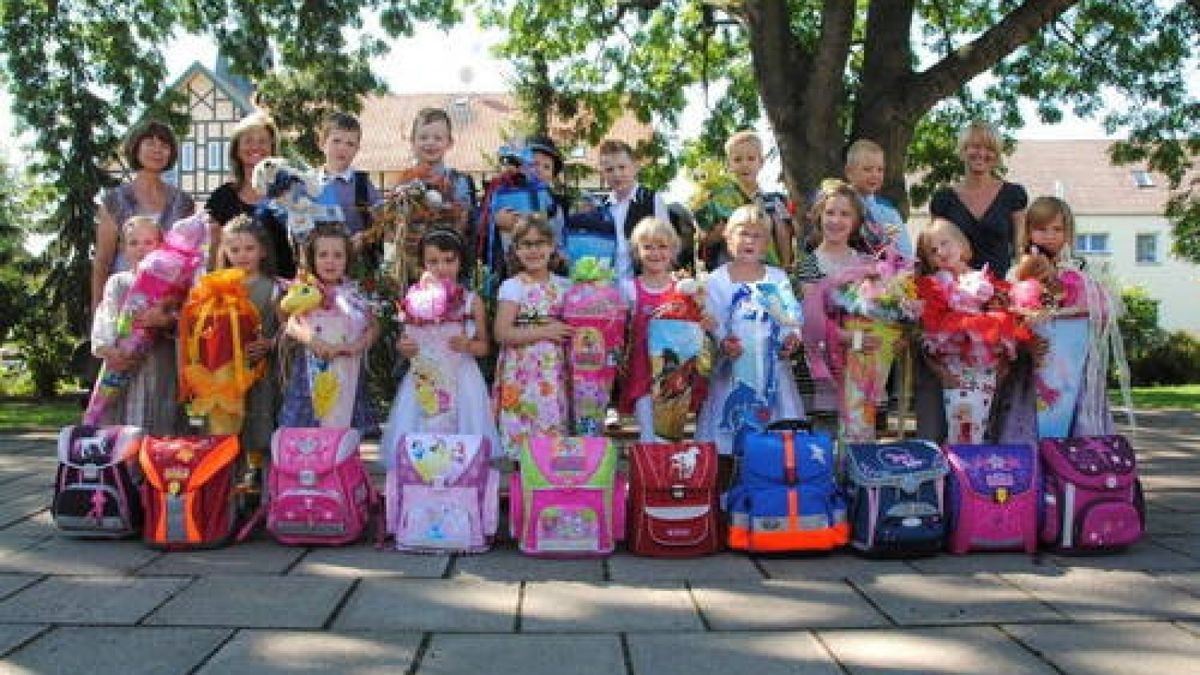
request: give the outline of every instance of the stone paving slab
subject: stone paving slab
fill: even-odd
[[[170,576],[203,575],[227,576],[240,575],[279,575],[289,568],[306,553],[304,548],[282,546],[270,541],[251,541],[222,548],[190,551],[171,551],[138,570],[138,575],[166,575]]]
[[[1019,586],[1076,621],[1094,621],[1171,618],[1194,619],[1200,616],[1200,598],[1179,592],[1179,588],[1166,581],[1141,572],[1129,571],[1113,571],[1075,568],[1062,571],[1062,575],[1003,574],[1003,578]]]
[[[1155,575],[1159,578],[1200,598],[1200,572],[1170,572]]]
[[[737,673],[751,673],[755,675],[788,675],[796,673],[835,674],[842,672],[827,651],[810,632],[775,632],[647,634],[630,634],[627,639],[633,672],[657,675],[731,675]]]
[[[348,580],[257,576],[212,576],[199,579],[144,621],[147,625],[213,626],[261,628],[321,628],[333,614],[353,582]]]
[[[873,627],[890,625],[888,621],[843,580],[767,580],[755,582],[692,585],[692,594],[708,625],[714,630],[769,630],[826,627]]]
[[[162,675],[166,673],[185,673],[194,668],[232,632],[228,629],[168,628],[131,627],[118,629],[101,627],[63,627],[51,631],[0,661],[0,670],[7,666],[15,669],[16,673],[96,674],[119,673],[123,675]]]
[[[1066,673],[1086,673],[1090,675],[1115,675],[1134,672],[1153,673],[1200,673],[1200,636],[1166,622],[1115,622],[1102,624],[1038,625],[1016,625],[1003,627],[1006,632],[1037,652],[1041,657]]]
[[[549,581],[527,583],[524,587],[520,626],[522,632],[614,632],[703,630],[704,626],[684,585],[631,585]]]
[[[968,575],[884,575],[850,580],[880,609],[900,625],[935,625],[989,623],[1025,621],[1062,621],[1066,618],[1018,587],[991,573],[977,573]]]
[[[405,554],[390,548],[380,551],[372,545],[320,548],[311,549],[288,574],[293,575],[307,575],[350,578],[395,577],[440,578],[444,576],[452,560],[450,555],[431,555]]]
[[[1165,547],[1148,540],[1143,540],[1127,550],[1114,554],[1090,555],[1067,555],[1055,554],[1050,557],[1057,566],[1065,568],[1076,568],[1106,570],[1181,570],[1200,569],[1200,559]]]
[[[1177,512],[1192,513],[1200,513],[1200,491],[1152,491],[1147,493],[1147,502],[1155,507]]]
[[[336,673],[348,675],[388,675],[405,672],[411,665],[422,639],[421,634],[342,633],[299,631],[241,630],[198,670],[198,675],[259,675],[311,673]]]
[[[916,628],[867,631],[821,631],[817,635],[841,665],[851,674],[885,673],[889,675],[927,675],[931,673],[953,673],[957,675],[979,675],[1034,673],[1054,674],[1055,670],[993,627],[967,627]]]
[[[546,559],[527,556],[512,548],[502,547],[480,555],[456,556],[450,575],[454,578],[494,581],[550,580],[599,582],[605,579],[605,561],[601,559]]]
[[[1147,530],[1152,536],[1163,535],[1192,534],[1200,534],[1200,518],[1196,514],[1168,511],[1154,511],[1147,514]]]
[[[920,572],[927,574],[963,574],[1013,572],[1038,573],[1057,567],[1050,556],[1040,554],[1032,555],[1021,553],[995,552],[975,552],[965,555],[957,555],[947,554],[908,560],[910,566]]]
[[[83,540],[57,536],[34,544],[24,549],[0,558],[0,573],[6,572],[61,575],[95,575],[108,576],[120,574],[130,574],[160,556],[161,552],[149,549],[137,541]]]
[[[763,579],[763,574],[747,556],[737,553],[723,553],[704,557],[677,559],[653,558],[619,553],[608,560],[608,568],[612,581],[624,583],[648,583],[692,580],[698,582],[734,580],[754,581]]]
[[[436,634],[433,638],[416,671],[416,675],[461,675],[471,673],[519,673],[523,675],[617,675],[627,673],[619,637],[615,635],[462,635]]]
[[[1156,536],[1152,538],[1153,543],[1163,547],[1186,555],[1196,560],[1200,569],[1200,537],[1183,535],[1172,535],[1168,536]],[[1200,517],[1193,516],[1194,520],[1200,521]]]
[[[844,551],[829,554],[783,557],[759,557],[757,561],[771,579],[820,579],[839,580],[855,576],[912,572],[912,568],[905,561],[895,560],[872,560]]]
[[[41,577],[34,575],[6,575],[0,575],[0,598],[4,598],[25,587],[38,580]]]
[[[13,650],[48,628],[46,625],[34,624],[0,624],[0,657]],[[5,661],[0,660],[0,671],[2,671]]]
[[[338,630],[477,632],[511,632],[515,629],[520,590],[518,583],[449,580],[403,579],[367,579],[359,583],[332,626]]]
[[[165,578],[144,579],[125,577],[50,577],[19,592],[0,603],[0,622],[105,625],[133,625],[189,583],[188,578]]]

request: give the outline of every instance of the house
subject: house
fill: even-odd
[[[1032,200],[1041,195],[1058,196],[1071,205],[1076,221],[1075,251],[1088,259],[1088,265],[1107,270],[1123,285],[1141,287],[1152,297],[1159,300],[1160,326],[1170,330],[1184,329],[1200,334],[1200,266],[1184,261],[1171,253],[1173,239],[1171,225],[1163,214],[1171,193],[1166,176],[1146,170],[1144,165],[1113,166],[1109,157],[1110,140],[1022,140],[1017,143],[1013,154],[1003,160],[1008,170],[1007,179],[1022,184]]]

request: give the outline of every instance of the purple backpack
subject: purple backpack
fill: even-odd
[[[951,466],[951,533],[949,539],[949,550],[953,553],[962,554],[972,550],[1021,550],[1034,554],[1038,543],[1039,470],[1036,452],[1031,444],[1010,445],[952,445],[945,450]]]
[[[60,433],[58,443],[58,466],[53,499],[50,510],[56,527],[69,534],[87,537],[129,537],[141,534],[144,513],[134,467],[143,436],[142,429],[132,426],[67,426]]]
[[[348,544],[359,540],[369,525],[372,512],[378,508],[378,497],[359,453],[359,431],[345,428],[279,428],[272,437],[272,461],[268,476],[267,531],[280,543],[292,545]]]
[[[1045,472],[1044,509],[1041,536],[1042,541],[1061,550],[1083,550],[1088,551],[1120,549],[1138,541],[1143,535],[1145,523],[1144,503],[1133,451],[1125,437],[1116,435],[1058,439],[1042,439],[1040,452]]]
[[[394,536],[397,550],[433,553],[448,552],[479,553],[489,549],[497,528],[499,504],[499,472],[490,466],[490,445],[487,438],[476,435],[428,434],[409,434],[401,437],[395,449],[386,484],[387,527]]]

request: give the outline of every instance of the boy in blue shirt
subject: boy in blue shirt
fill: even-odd
[[[882,237],[890,237],[894,242],[898,251],[907,258],[912,258],[914,251],[912,241],[901,214],[890,201],[878,194],[884,180],[885,164],[885,154],[881,146],[871,140],[858,139],[847,150],[845,170],[846,179],[862,198],[866,206],[867,222],[876,226],[876,232]],[[872,240],[867,231],[864,235],[873,246],[877,243]]]

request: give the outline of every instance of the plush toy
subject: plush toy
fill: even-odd
[[[303,273],[290,284],[280,303],[280,307],[287,315],[302,315],[321,306],[324,300],[324,294],[318,281],[311,274]]]
[[[294,166],[282,157],[269,157],[262,160],[256,165],[252,175],[252,184],[255,189],[266,196],[272,204],[284,213],[290,237],[294,243],[301,242],[318,222],[341,222],[343,218],[341,207],[334,205],[321,204],[316,201],[322,190],[321,180],[316,173]]]

